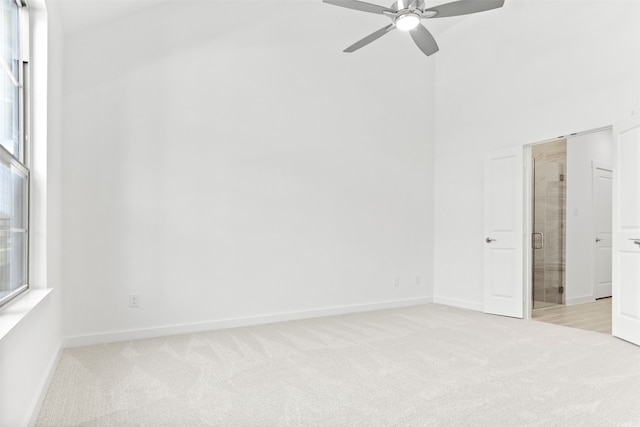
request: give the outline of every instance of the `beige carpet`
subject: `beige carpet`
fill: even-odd
[[[38,426],[200,426],[346,426],[640,426],[640,348],[603,334],[537,322],[505,318],[438,305],[423,306],[347,315],[65,350],[38,418]]]

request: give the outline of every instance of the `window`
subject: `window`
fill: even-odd
[[[29,197],[28,140],[28,97],[26,93],[28,64],[27,60],[28,38],[22,36],[27,32],[26,6],[15,0],[0,0],[0,13],[2,21],[0,39],[0,127],[0,306],[28,288],[28,241]]]

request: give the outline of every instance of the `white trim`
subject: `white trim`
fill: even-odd
[[[0,309],[0,341],[6,336],[25,318],[54,290],[51,287],[46,289],[31,289],[25,292],[12,301],[8,303]]]
[[[38,397],[34,404],[33,408],[30,412],[31,414],[26,425],[30,427],[34,427],[50,386],[63,351],[62,343],[60,343],[57,350],[48,367],[47,374],[39,388]]]
[[[433,303],[433,298],[429,297],[416,298],[386,301],[366,304],[342,306],[311,310],[307,310],[238,318],[224,319],[198,323],[170,325],[151,328],[108,332],[99,334],[72,336],[64,338],[64,348],[101,344],[139,339],[151,338],[221,329],[258,325],[279,322],[360,312],[427,304]]]
[[[612,130],[614,126],[610,125],[606,125],[608,126],[603,126],[584,131],[576,132],[567,134],[560,136],[531,143],[525,143],[524,145],[534,146],[535,145],[543,144],[560,140],[565,139],[573,138],[578,136],[582,136],[606,130]]]
[[[589,296],[576,297],[568,299],[566,301],[565,305],[569,306],[592,302],[596,301],[593,295],[587,295]]]
[[[454,307],[466,309],[483,312],[484,310],[484,304],[452,298],[442,297],[434,297],[433,302],[437,304],[441,304]]]
[[[532,319],[533,301],[533,254],[532,243],[533,223],[532,219],[533,215],[533,193],[532,189],[534,184],[533,169],[533,152],[532,145],[525,145],[523,155],[524,176],[523,199],[524,203],[523,220],[523,230],[524,234],[523,239],[524,243],[523,254],[523,294],[523,319],[528,320]]]

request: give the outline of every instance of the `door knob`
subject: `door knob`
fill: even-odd
[[[596,243],[601,241],[604,239],[598,238],[595,239]]]
[[[494,239],[487,237],[485,240],[486,243],[490,243],[494,241],[496,241],[496,239]]]
[[[634,241],[633,242],[633,243],[639,246],[640,246],[640,238],[632,238],[628,240]]]

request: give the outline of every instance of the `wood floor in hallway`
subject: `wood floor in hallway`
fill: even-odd
[[[607,334],[611,334],[612,306],[612,298],[607,298],[592,302],[570,306],[560,305],[532,310],[532,317],[533,320],[580,329],[593,331]]]

